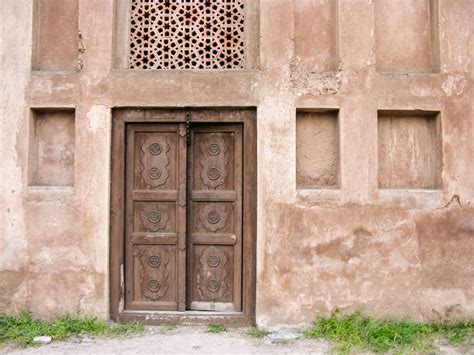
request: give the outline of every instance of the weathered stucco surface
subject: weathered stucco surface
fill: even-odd
[[[132,71],[114,69],[114,0],[78,0],[78,28],[83,36],[84,53],[77,53],[81,71],[70,70],[70,52],[58,52],[62,59],[41,51],[46,62],[34,62],[33,1],[6,0],[0,2],[0,159],[1,163],[0,198],[0,312],[12,312],[26,308],[42,318],[65,313],[108,317],[109,198],[112,107],[234,106],[257,108],[258,162],[256,323],[263,325],[309,323],[317,312],[328,313],[336,307],[349,311],[360,309],[375,315],[409,316],[424,320],[453,308],[456,316],[474,316],[474,119],[473,114],[474,2],[470,0],[449,1],[405,0],[395,7],[392,0],[345,0],[333,1],[289,0],[259,0],[259,68],[235,71]],[[379,190],[378,159],[378,110],[425,111],[440,112],[442,160],[439,189]],[[58,187],[31,186],[29,172],[32,108],[75,108],[74,186]],[[339,151],[338,188],[334,189],[297,189],[296,180],[296,109],[338,109]],[[70,28],[64,31],[64,41],[79,42]],[[313,42],[320,55],[310,48]],[[393,51],[404,51],[396,58]]]

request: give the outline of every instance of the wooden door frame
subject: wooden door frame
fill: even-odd
[[[110,204],[110,231],[109,264],[110,318],[120,322],[141,321],[151,325],[164,324],[207,324],[212,322],[237,325],[250,325],[255,324],[256,278],[256,215],[257,191],[256,126],[256,108],[203,108],[192,107],[188,108],[168,108],[164,109],[156,108],[114,108],[112,115],[111,183]],[[243,214],[242,230],[243,234],[242,257],[242,312],[184,311],[136,311],[124,310],[124,261],[125,209],[125,157],[126,125],[130,123],[182,123],[187,121],[195,123],[241,123],[243,127],[243,184],[242,188]]]

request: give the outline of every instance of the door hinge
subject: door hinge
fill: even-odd
[[[185,117],[186,115],[186,141],[188,146],[192,145],[191,144],[190,133],[191,125],[190,116],[190,112],[186,112]]]

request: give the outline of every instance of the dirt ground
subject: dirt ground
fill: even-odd
[[[0,349],[0,353],[13,354],[148,354],[291,354],[318,354],[331,353],[332,347],[328,342],[302,339],[299,333],[282,330],[271,334],[263,339],[258,339],[248,336],[245,328],[231,329],[226,332],[215,334],[207,333],[207,327],[179,327],[168,332],[159,327],[147,327],[144,333],[138,336],[131,336],[119,338],[95,338],[87,337],[70,339],[66,341],[54,341],[49,344],[31,348],[23,349],[8,347]],[[474,354],[474,347],[458,349],[437,343],[438,353],[443,354]]]
[[[297,335],[296,333],[283,332],[276,335],[275,339],[267,338],[259,340],[246,335],[246,328],[230,329],[226,332],[215,334],[207,333],[207,327],[180,327],[171,331],[165,331],[159,327],[148,327],[142,335],[119,338],[99,338],[85,337],[81,339],[75,338],[64,341],[54,341],[49,344],[27,349],[9,348],[0,349],[0,353],[17,354],[137,354],[226,354],[234,353],[245,354],[268,354],[303,353],[321,354],[330,351],[331,347],[327,342],[300,339],[294,340],[286,340]]]

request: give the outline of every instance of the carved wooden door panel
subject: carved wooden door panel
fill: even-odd
[[[185,280],[186,258],[185,251],[186,187],[186,125],[182,124],[131,124],[127,126],[126,154],[125,215],[125,308],[132,310],[185,310]]]
[[[242,267],[241,263],[242,239],[242,127],[238,124],[207,125],[203,124],[194,124],[191,129],[190,146],[188,150],[188,197],[187,280],[187,301],[188,309],[198,310],[241,311],[241,293]]]
[[[242,126],[238,124],[207,124],[197,123],[187,127],[185,123],[154,123],[146,124],[132,123],[127,125],[126,135],[125,232],[125,310],[148,311],[159,310],[163,311],[208,310],[238,312],[242,310]]]

